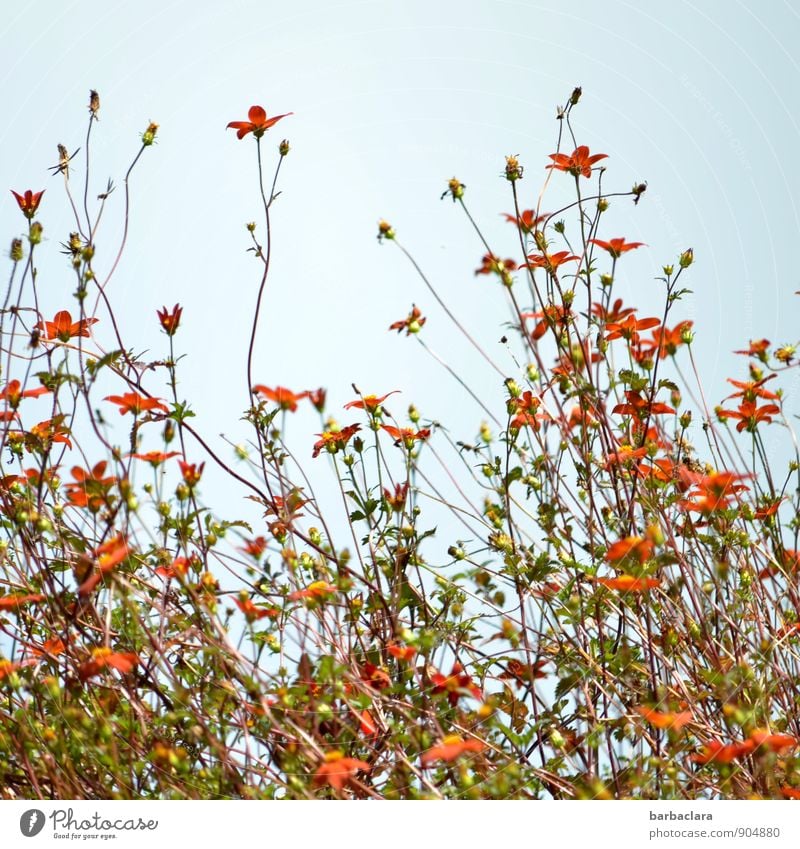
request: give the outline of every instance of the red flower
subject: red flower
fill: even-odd
[[[619,258],[623,253],[637,248],[646,244],[639,242],[626,242],[624,238],[613,238],[607,241],[596,239],[589,240],[590,242],[607,251],[615,259]]]
[[[395,330],[399,333],[405,330],[407,336],[418,333],[422,327],[426,322],[426,318],[422,316],[421,311],[416,305],[412,305],[412,310],[405,319],[394,322],[389,326],[388,330]]]
[[[581,258],[568,252],[570,251],[565,250],[552,254],[545,253],[539,254],[531,254],[527,256],[528,262],[524,265],[529,268],[544,268],[553,273],[557,270],[559,266],[567,262],[576,261]]]
[[[341,751],[336,750],[326,753],[324,761],[318,768],[314,776],[314,784],[318,786],[329,785],[336,791],[340,791],[355,778],[357,772],[362,771],[368,772],[372,769],[369,764],[361,760],[345,757]]]
[[[205,462],[198,464],[194,463],[190,464],[182,460],[178,460],[184,482],[189,488],[193,488],[200,482],[204,468]]]
[[[410,663],[415,656],[417,651],[415,647],[411,646],[402,646],[395,643],[388,644],[387,650],[390,655],[396,659],[405,662]]]
[[[182,308],[176,303],[171,312],[164,306],[161,310],[157,310],[157,315],[162,327],[169,337],[174,336],[179,326],[182,313]]]
[[[780,396],[770,391],[763,389],[763,384],[778,376],[774,373],[757,381],[738,381],[731,379],[726,380],[741,391],[733,393],[725,399],[737,397],[742,397],[745,402],[754,402],[758,397],[767,400],[778,400]]]
[[[559,153],[550,154],[549,156],[553,161],[552,165],[547,166],[548,169],[554,169],[563,171],[571,174],[577,177],[581,175],[588,178],[591,177],[591,167],[597,162],[607,157],[607,154],[599,154],[591,155],[588,146],[580,146],[570,155]]]
[[[749,476],[725,471],[705,475],[694,473],[682,466],[679,470],[679,475],[683,483],[696,489],[688,498],[678,502],[678,506],[685,510],[701,512],[706,515],[717,510],[727,509],[730,505],[731,498],[739,492],[749,488],[737,482]]]
[[[15,379],[9,382],[0,393],[0,400],[5,400],[12,410],[16,410],[23,398],[38,397],[51,391],[51,390],[43,386],[29,390],[21,391],[21,384],[19,380]]]
[[[623,321],[619,322],[606,323],[606,329],[608,332],[606,336],[606,342],[619,338],[624,338],[635,343],[639,340],[639,331],[656,327],[661,324],[660,319],[653,317],[641,319],[637,319],[631,314],[626,317]]]
[[[671,712],[661,712],[654,709],[643,706],[639,706],[634,709],[641,716],[650,724],[662,730],[670,729],[679,730],[685,725],[693,721],[693,715],[691,711],[684,711],[679,713]]]
[[[257,560],[261,558],[266,550],[267,546],[267,539],[263,536],[259,536],[247,541],[245,545],[240,550]]]
[[[129,392],[122,395],[114,395],[105,397],[104,400],[110,401],[118,405],[120,414],[132,413],[136,416],[140,415],[143,411],[160,410],[166,413],[168,409],[160,399],[151,397],[144,397],[135,392]]]
[[[485,744],[480,740],[473,738],[466,740],[457,735],[448,735],[443,739],[441,744],[430,749],[421,755],[421,762],[423,767],[428,767],[437,761],[452,762],[466,752],[481,752],[486,748]]]
[[[612,578],[595,578],[596,582],[609,589],[617,590],[623,592],[644,592],[660,585],[660,580],[656,578],[651,578],[637,577],[630,575],[622,575]]]
[[[339,449],[344,448],[350,439],[360,428],[360,424],[353,424],[336,431],[329,430],[316,435],[322,437],[314,444],[312,458],[316,458],[324,447],[331,454],[337,453]]]
[[[572,317],[573,313],[569,307],[561,306],[552,304],[544,307],[543,310],[535,312],[526,312],[521,314],[523,319],[534,319],[538,322],[531,333],[531,340],[536,341],[544,336],[550,327],[557,328],[563,328],[567,326]]]
[[[689,332],[694,323],[690,320],[681,322],[673,328],[660,327],[653,330],[652,337],[652,342],[646,342],[643,349],[639,354],[643,356],[651,356],[657,352],[660,359],[664,359],[668,356],[674,356],[679,346],[684,343],[684,334]]]
[[[745,430],[753,434],[761,422],[767,424],[772,423],[774,415],[780,414],[780,406],[769,404],[757,407],[755,401],[743,401],[736,411],[720,409],[716,410],[718,416],[723,419],[731,418],[739,420],[736,428],[738,432]]]
[[[238,598],[234,600],[237,606],[244,615],[249,623],[254,622],[266,617],[274,618],[280,615],[280,611],[276,608],[269,608],[257,605],[248,597],[243,598]]]
[[[168,579],[178,578],[182,578],[187,575],[190,565],[192,565],[193,559],[182,557],[178,557],[171,563],[167,565],[161,566],[155,569],[155,574]]]
[[[66,416],[63,414],[59,414],[53,418],[40,422],[30,428],[30,433],[40,444],[41,450],[47,450],[52,443],[63,443],[72,449],[72,444],[69,438],[70,430],[62,424]]]
[[[416,431],[409,427],[399,428],[393,426],[382,424],[381,428],[389,434],[395,441],[395,445],[399,445],[402,442],[406,449],[411,450],[414,440],[426,440],[430,435],[430,429],[426,428]]]
[[[748,740],[740,742],[725,744],[717,740],[712,740],[703,745],[698,753],[691,755],[690,760],[695,763],[700,764],[716,763],[721,764],[729,764],[734,760],[747,755],[756,747],[754,741]]]
[[[298,407],[298,401],[308,397],[310,393],[306,391],[299,393],[295,393],[285,387],[279,386],[271,388],[259,384],[253,386],[253,393],[259,393],[269,400],[277,403],[282,410],[291,412],[295,412]]]
[[[138,453],[130,454],[131,457],[145,461],[149,463],[155,468],[172,457],[179,456],[180,452],[170,452],[150,451],[145,453]]]
[[[503,214],[507,221],[515,224],[519,230],[526,234],[530,234],[536,230],[541,222],[545,220],[549,217],[549,213],[544,213],[537,216],[534,210],[527,209],[522,212],[518,218],[512,214]]]
[[[104,647],[93,649],[91,659],[79,666],[78,673],[80,680],[84,681],[98,674],[108,668],[115,669],[123,674],[129,674],[141,661],[137,654],[125,652],[114,652],[111,648]]]
[[[87,318],[81,319],[77,322],[73,322],[69,311],[64,310],[55,314],[53,321],[40,321],[35,325],[35,329],[45,332],[45,340],[58,340],[65,343],[74,337],[89,337],[88,328],[99,320],[95,318]]]
[[[409,482],[402,484],[395,484],[394,494],[387,488],[383,488],[383,496],[389,507],[393,512],[401,513],[404,509],[407,497],[409,486]]]
[[[547,662],[546,660],[536,660],[531,667],[517,659],[512,659],[507,662],[505,671],[497,676],[499,680],[511,680],[515,681],[518,688],[522,686],[527,682],[547,677],[546,673],[542,671]]]
[[[94,572],[79,586],[78,595],[83,597],[91,593],[104,577],[128,557],[131,552],[126,540],[121,535],[117,535],[101,545],[94,552]]]
[[[448,677],[439,672],[432,674],[429,679],[433,685],[432,694],[447,693],[450,705],[455,706],[462,695],[469,695],[479,700],[483,700],[483,694],[480,688],[473,683],[471,676],[466,673],[463,666],[459,662],[455,662]]]
[[[12,190],[11,192],[14,196],[20,209],[28,220],[33,218],[38,208],[44,190],[35,193],[30,190],[26,190],[23,196]]]
[[[0,612],[8,611],[17,612],[22,605],[37,603],[45,600],[46,596],[42,594],[8,594],[10,595],[0,596]]]
[[[331,595],[337,592],[337,587],[325,581],[315,581],[303,589],[293,592],[288,595],[288,600],[295,600],[308,599],[320,601],[326,599]]]
[[[626,390],[625,393],[627,403],[615,405],[611,413],[632,416],[642,421],[649,416],[659,414],[674,414],[675,410],[664,403],[658,402],[648,402],[638,391]]]
[[[359,398],[344,405],[344,409],[363,409],[372,414],[375,415],[379,412],[382,402],[388,397],[393,394],[398,394],[400,390],[395,390],[379,397],[374,395],[366,395]]]
[[[72,468],[71,473],[76,482],[67,483],[65,487],[68,501],[72,504],[81,507],[87,507],[94,513],[98,512],[108,500],[109,490],[118,480],[113,476],[104,477],[107,461],[100,461],[89,472],[78,466]]]
[[[318,412],[322,413],[324,409],[326,401],[326,390],[323,388],[319,388],[308,392],[308,397],[311,403]]]
[[[735,351],[733,353],[756,357],[764,362],[768,359],[767,351],[770,344],[769,340],[765,339],[755,341],[751,340],[748,349]]]
[[[606,309],[602,304],[597,302],[592,304],[592,313],[606,323],[612,322],[617,323],[636,312],[635,308],[629,308],[623,307],[623,302],[621,298],[617,298],[614,302],[610,309]]]
[[[639,564],[643,564],[653,556],[654,546],[650,540],[636,536],[629,536],[612,544],[609,548],[605,556],[605,560],[610,563],[617,563],[628,558],[632,558],[637,560]]]
[[[492,274],[497,274],[505,285],[510,286],[512,282],[511,272],[517,268],[516,262],[512,259],[508,258],[504,260],[491,253],[487,253],[482,258],[480,267],[475,270],[475,275]]]
[[[749,739],[758,747],[764,746],[774,752],[783,753],[791,750],[797,747],[800,742],[796,737],[785,734],[776,734],[762,728],[757,728],[750,732]]]
[[[284,117],[294,113],[286,113],[268,118],[264,109],[261,106],[255,105],[249,109],[248,116],[249,121],[236,121],[228,123],[227,128],[232,128],[237,130],[237,138],[241,140],[245,136],[249,133],[253,132],[255,139],[260,139],[268,129]]]
[[[378,690],[389,688],[392,684],[390,676],[385,669],[367,661],[360,671],[360,676],[361,680],[371,687]]]

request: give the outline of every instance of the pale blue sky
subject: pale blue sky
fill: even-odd
[[[459,438],[471,439],[482,417],[411,341],[385,332],[416,301],[430,318],[425,338],[481,391],[500,397],[498,381],[457,337],[398,251],[375,242],[376,220],[385,216],[460,316],[513,375],[513,366],[496,343],[506,314],[496,282],[472,275],[484,250],[453,203],[438,201],[448,178],[456,174],[468,187],[466,199],[498,254],[515,255],[515,233],[499,216],[513,206],[502,173],[505,153],[519,154],[527,172],[520,188],[523,206],[533,205],[556,137],[555,107],[580,83],[585,95],[574,116],[579,141],[609,155],[605,187],[625,190],[644,179],[650,186],[639,207],[618,201],[609,213],[605,233],[648,243],[619,268],[620,294],[653,311],[662,303],[655,275],[684,248],[694,246],[696,263],[688,283],[695,292],[674,314],[698,321],[696,348],[713,404],[722,397],[725,376],[743,376],[746,361],[728,352],[764,335],[777,344],[795,341],[798,316],[796,254],[800,184],[797,160],[800,15],[795,3],[705,2],[430,0],[283,3],[270,0],[143,2],[42,0],[3,14],[0,83],[5,96],[0,187],[47,189],[40,216],[50,241],[39,262],[42,297],[54,309],[72,307],[72,284],[57,248],[71,227],[60,182],[45,170],[56,161],[55,145],[83,146],[88,90],[98,89],[103,105],[94,134],[94,194],[110,175],[120,179],[149,120],[160,123],[158,141],[137,168],[132,181],[133,210],[128,253],[110,288],[125,336],[137,348],[164,353],[154,309],[178,301],[186,308],[178,348],[192,355],[183,364],[183,392],[193,399],[206,433],[245,434],[238,417],[246,402],[243,361],[259,270],[248,248],[244,223],[259,217],[253,137],[240,142],[224,127],[256,102],[272,113],[295,111],[264,137],[270,153],[284,136],[292,142],[274,211],[274,262],[255,371],[256,381],[299,389],[328,386],[332,411],[349,421],[340,404],[351,399],[354,380],[364,392],[404,391],[391,408],[398,417],[412,399],[427,416],[450,423]],[[0,195],[0,225],[7,241],[21,228],[20,216],[9,192]],[[99,241],[98,267],[110,258],[120,193]],[[297,423],[309,461],[316,421],[310,417]]]

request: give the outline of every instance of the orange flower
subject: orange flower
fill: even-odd
[[[280,615],[280,611],[276,608],[269,608],[256,605],[248,596],[243,598],[238,598],[234,600],[237,606],[244,615],[249,623],[268,617],[274,618]]]
[[[737,482],[750,476],[725,471],[704,475],[694,473],[681,466],[679,472],[682,482],[696,489],[688,498],[678,502],[678,506],[684,510],[700,512],[706,515],[718,510],[727,509],[733,496],[749,488]]]
[[[623,592],[645,592],[660,585],[660,580],[656,578],[637,577],[630,575],[621,575],[613,578],[595,578],[596,582],[609,589],[617,590]]]
[[[635,308],[631,308],[623,307],[623,302],[621,298],[617,298],[609,309],[605,308],[601,303],[592,303],[592,313],[606,323],[613,322],[617,323],[628,316],[636,312]]]
[[[98,322],[97,318],[83,318],[76,322],[72,322],[72,317],[69,311],[63,310],[55,314],[52,322],[46,321],[39,321],[35,326],[36,330],[44,331],[45,339],[49,341],[56,340],[66,343],[73,337],[89,337],[89,327]]]
[[[652,317],[637,320],[631,313],[622,322],[611,322],[606,324],[606,329],[608,332],[606,336],[606,341],[611,341],[620,338],[624,338],[635,343],[639,341],[639,331],[649,329],[657,326],[661,324],[660,319]]]
[[[283,118],[294,113],[286,113],[268,118],[265,110],[260,106],[254,105],[250,107],[248,114],[248,121],[236,121],[228,123],[227,128],[232,128],[237,130],[237,138],[241,140],[249,133],[253,132],[255,139],[260,139],[266,131]]]
[[[359,721],[359,726],[361,733],[368,737],[374,736],[378,734],[378,728],[376,723],[369,710],[364,710],[358,715]]]
[[[151,451],[144,453],[140,453],[130,454],[131,457],[145,461],[149,463],[155,468],[169,459],[176,456],[179,456],[180,452],[170,452]]]
[[[117,535],[95,549],[94,554],[94,572],[79,586],[78,595],[84,597],[94,590],[106,574],[110,572],[128,557],[131,552],[126,540],[121,535]]]
[[[330,785],[335,791],[340,791],[355,778],[357,772],[361,771],[368,772],[372,769],[369,764],[361,760],[345,757],[341,751],[334,750],[327,753],[324,760],[315,773],[313,781],[316,786]]]
[[[730,764],[733,760],[743,757],[752,752],[756,745],[752,739],[740,742],[725,744],[717,740],[712,740],[703,745],[698,753],[693,754],[689,759],[693,762],[699,764],[707,764],[711,763],[722,764]]]
[[[276,403],[283,411],[295,412],[298,407],[298,401],[310,396],[308,391],[295,393],[285,387],[279,386],[271,388],[259,384],[253,386],[253,392],[262,395],[267,399]]]
[[[70,430],[63,425],[63,421],[67,417],[63,414],[59,414],[53,418],[38,423],[29,429],[31,436],[40,443],[39,447],[43,450],[48,450],[52,443],[63,443],[72,449],[72,444],[69,438]]]
[[[644,245],[646,243],[636,242],[629,243],[623,238],[613,238],[607,241],[596,239],[591,239],[590,242],[609,252],[613,259],[617,259],[621,257],[622,253],[632,250]]]
[[[393,512],[402,513],[404,509],[409,489],[409,484],[407,481],[402,484],[395,484],[394,493],[385,487],[383,490],[383,496],[388,506]]]
[[[693,721],[693,714],[689,711],[684,711],[679,713],[671,712],[661,712],[654,709],[643,706],[639,706],[634,709],[641,716],[650,724],[662,730],[670,729],[679,730],[687,724]]]
[[[588,146],[581,145],[570,155],[559,153],[550,154],[549,156],[553,161],[552,165],[547,166],[548,169],[554,169],[563,171],[571,174],[577,177],[581,175],[587,178],[591,177],[592,166],[597,162],[607,157],[607,154],[599,154],[591,155]]]
[[[42,645],[29,645],[32,654],[36,657],[42,657],[46,655],[52,657],[56,657],[66,651],[66,644],[61,638],[53,637],[46,640]]]
[[[652,541],[638,536],[629,536],[614,543],[610,546],[605,556],[606,561],[610,563],[617,563],[628,558],[636,559],[642,565],[653,556],[654,547]]]
[[[793,799],[800,799],[800,789],[792,787],[788,785],[782,785],[780,788],[781,791],[786,798]]]
[[[399,333],[405,330],[407,336],[418,333],[422,327],[426,322],[426,318],[422,316],[421,311],[416,305],[412,305],[412,310],[405,319],[396,321],[389,326],[388,330],[395,330]]]
[[[43,386],[34,389],[22,391],[21,384],[19,380],[14,379],[9,382],[0,393],[0,400],[5,400],[12,410],[16,410],[23,398],[38,397],[51,391],[51,390]]]
[[[626,390],[625,395],[628,403],[618,404],[612,409],[612,413],[632,416],[641,421],[650,416],[660,414],[674,414],[675,410],[671,407],[661,402],[647,401],[638,391]]]
[[[417,651],[415,647],[411,646],[402,646],[395,643],[390,643],[387,648],[388,653],[393,657],[398,660],[409,663],[413,661]]]
[[[288,596],[288,600],[295,600],[308,599],[321,601],[326,599],[331,595],[337,592],[337,587],[325,581],[315,581],[303,589],[292,592]]]
[[[796,748],[800,742],[796,737],[786,734],[776,734],[770,733],[767,729],[757,728],[750,732],[749,739],[758,747],[764,746],[774,752],[784,753]]]
[[[187,574],[193,560],[185,557],[178,557],[171,563],[167,565],[159,567],[155,569],[155,574],[168,579],[179,578],[184,578]]]
[[[99,674],[107,668],[115,669],[124,675],[130,673],[136,665],[140,664],[141,660],[137,654],[126,652],[115,652],[106,646],[92,650],[91,659],[83,663],[78,670],[78,676],[82,682]]]
[[[33,218],[37,210],[45,190],[35,193],[30,190],[26,190],[22,196],[11,189],[12,196],[14,196],[20,209],[28,220]]]
[[[22,664],[3,659],[0,659],[0,681],[9,675],[21,668]]]
[[[755,341],[751,340],[750,343],[749,348],[745,350],[737,350],[733,353],[756,357],[764,362],[766,362],[768,358],[767,352],[771,341],[765,339]]]
[[[485,744],[480,740],[473,738],[465,740],[457,735],[449,735],[443,738],[442,743],[428,750],[421,755],[421,762],[423,767],[429,767],[437,761],[452,762],[466,752],[481,752],[486,748]]]
[[[239,549],[241,551],[247,554],[257,560],[264,554],[267,546],[267,539],[263,536],[259,536],[245,541],[245,546]]]
[[[321,437],[313,446],[312,458],[316,458],[324,447],[329,453],[334,454],[340,449],[345,447],[350,439],[360,428],[360,424],[352,424],[339,430],[329,430],[317,435]]]
[[[128,392],[121,395],[114,395],[105,397],[104,400],[112,402],[120,406],[119,411],[121,415],[128,413],[132,413],[136,416],[140,415],[143,411],[160,410],[166,413],[168,412],[168,408],[160,399],[152,397],[144,397],[135,392]]]
[[[516,270],[517,266],[516,262],[512,259],[507,259],[503,260],[491,253],[487,253],[482,258],[480,267],[475,271],[475,275],[496,274],[502,278],[504,282],[511,282],[510,272]]]
[[[527,682],[531,682],[536,679],[546,678],[547,674],[542,670],[547,663],[547,660],[536,660],[531,667],[517,659],[512,658],[507,663],[505,671],[496,677],[500,680],[511,680],[515,681],[518,688],[522,686]]]
[[[543,213],[537,216],[534,210],[527,209],[522,212],[519,217],[507,213],[503,214],[507,222],[514,223],[520,231],[526,234],[531,234],[537,229],[540,223],[549,217],[549,213]]]
[[[174,336],[179,326],[182,313],[182,308],[176,303],[170,313],[165,305],[161,310],[157,310],[157,316],[162,327],[169,337]]]
[[[375,395],[365,395],[360,398],[350,402],[344,405],[344,409],[363,409],[372,414],[375,415],[379,412],[382,402],[388,397],[393,394],[398,394],[400,390],[395,390],[379,397]]]
[[[17,612],[21,606],[27,604],[38,603],[45,600],[46,596],[42,594],[8,594],[10,595],[0,596],[0,612],[8,611]]]
[[[178,463],[180,467],[184,483],[190,488],[195,487],[201,480],[205,464],[205,461],[199,464],[193,463],[191,464],[179,459]]]
[[[382,424],[381,428],[389,434],[395,441],[395,445],[399,445],[401,441],[407,450],[411,450],[414,440],[426,440],[430,435],[430,429],[426,428],[416,431],[409,427],[398,428],[393,426]]]
[[[554,273],[563,263],[580,260],[578,256],[571,254],[566,250],[551,254],[546,253],[538,254],[531,254],[526,257],[528,261],[524,266],[530,268],[544,268]]]
[[[326,390],[323,388],[319,388],[308,392],[308,397],[311,403],[318,412],[322,413],[324,409],[326,400]]]
[[[388,673],[385,669],[367,661],[363,665],[360,671],[360,679],[371,687],[380,690],[385,689],[391,686],[391,679]]]
[[[735,411],[722,409],[716,410],[718,416],[722,419],[734,418],[739,420],[736,427],[737,433],[746,430],[751,433],[755,432],[759,423],[771,424],[774,416],[780,413],[780,407],[774,404],[768,404],[757,407],[755,401],[748,401],[744,400]]]
[[[116,482],[117,478],[112,476],[103,477],[107,466],[107,461],[100,461],[89,472],[77,466],[72,468],[71,473],[76,482],[65,484],[67,498],[70,503],[76,506],[89,508],[94,513],[98,512],[108,500],[109,490]]]
[[[439,672],[432,674],[429,679],[433,685],[432,694],[447,693],[450,705],[455,706],[462,695],[468,695],[479,700],[483,700],[483,694],[480,688],[473,682],[471,677],[465,671],[461,663],[455,662],[449,675],[446,676]]]

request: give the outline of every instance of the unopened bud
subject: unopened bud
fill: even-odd
[[[280,143],[278,148],[280,156],[284,157],[287,156],[290,150],[290,145],[288,139],[283,139]]]
[[[21,261],[24,255],[22,239],[14,238],[11,243],[10,254],[9,254],[12,261],[17,262]]]
[[[682,269],[688,268],[693,262],[694,257],[692,247],[683,252],[680,256],[679,260],[679,264]]]

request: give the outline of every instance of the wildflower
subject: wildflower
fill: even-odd
[[[344,409],[361,409],[365,410],[371,414],[376,416],[380,414],[382,402],[388,397],[393,394],[398,394],[400,390],[395,390],[379,397],[375,395],[365,395],[360,398],[350,402],[344,405]]]
[[[691,711],[683,711],[678,713],[672,712],[661,712],[645,706],[639,706],[634,709],[648,723],[662,730],[673,729],[677,731],[687,724],[693,721],[693,715]]]
[[[612,413],[633,416],[641,421],[653,415],[664,414],[674,414],[676,410],[663,403],[659,402],[649,401],[641,396],[639,391],[626,390],[625,393],[627,403],[622,404],[618,404],[612,409]]]
[[[27,594],[11,594],[0,597],[0,612],[10,611],[17,612],[23,605],[39,603],[46,599],[45,595],[38,593],[29,593]]]
[[[749,739],[754,743],[756,747],[765,747],[776,753],[785,753],[796,748],[800,744],[800,740],[792,735],[772,733],[769,730],[761,728],[757,728],[750,732]]]
[[[592,304],[592,313],[605,323],[613,322],[617,323],[636,312],[635,308],[624,307],[623,302],[621,298],[617,298],[610,308],[606,308],[600,303],[596,302]]]
[[[542,668],[547,664],[547,660],[537,660],[530,666],[517,659],[512,659],[506,663],[506,669],[497,678],[501,680],[511,680],[515,681],[518,688],[522,686],[527,682],[531,682],[537,679],[548,677]]]
[[[305,588],[293,592],[288,595],[288,600],[300,600],[307,599],[319,601],[325,600],[331,595],[337,592],[337,587],[325,581],[314,581]]]
[[[613,238],[607,241],[596,239],[589,240],[590,242],[607,251],[613,259],[619,259],[623,253],[630,251],[644,245],[646,243],[638,242],[628,242],[623,238]]]
[[[326,399],[326,390],[323,388],[319,388],[308,392],[308,397],[312,405],[318,412],[322,413],[325,407]]]
[[[174,336],[179,326],[182,313],[182,308],[176,303],[170,312],[165,305],[161,310],[157,310],[157,314],[161,326],[170,338]]]
[[[552,254],[544,253],[527,255],[528,262],[524,264],[524,267],[533,268],[544,268],[554,274],[562,264],[573,261],[577,261],[581,258],[572,254],[569,251],[565,250]]]
[[[644,592],[659,586],[661,581],[656,578],[637,577],[630,575],[621,575],[613,578],[595,578],[596,582],[609,589],[632,593]]]
[[[374,736],[378,734],[378,727],[370,711],[365,709],[358,714],[359,722],[359,728],[362,734],[368,737]]]
[[[240,140],[245,137],[248,133],[253,133],[256,139],[260,139],[266,131],[284,117],[294,113],[286,113],[268,118],[265,110],[260,106],[254,105],[249,109],[248,116],[248,121],[236,121],[228,123],[227,128],[232,128],[237,130],[237,138]]]
[[[235,599],[235,603],[240,610],[245,616],[248,623],[252,623],[266,617],[274,618],[280,615],[280,611],[276,608],[270,608],[257,605],[246,594],[244,597]]]
[[[407,497],[409,486],[409,482],[395,485],[394,494],[387,488],[383,488],[383,496],[388,506],[393,512],[402,513],[404,509]]]
[[[748,349],[734,351],[734,353],[749,356],[756,357],[763,362],[766,362],[768,358],[767,352],[771,341],[765,339],[755,341],[751,340]]]
[[[29,220],[33,219],[45,190],[35,193],[30,190],[26,190],[22,196],[13,190],[11,192],[24,216]]]
[[[313,446],[312,458],[316,458],[324,447],[329,453],[334,454],[340,449],[345,447],[350,439],[360,428],[360,424],[352,424],[339,430],[328,430],[316,435],[321,437]]]
[[[71,473],[76,482],[67,483],[65,487],[67,498],[71,504],[81,507],[87,507],[91,512],[96,513],[107,503],[110,489],[118,480],[113,476],[104,476],[108,461],[100,461],[89,472],[78,466],[72,468]]]
[[[780,396],[763,388],[763,384],[778,376],[774,373],[759,380],[743,382],[730,379],[726,380],[740,391],[731,394],[726,400],[730,398],[741,397],[746,402],[755,402],[757,398],[768,400],[778,400]]]
[[[398,660],[408,663],[412,662],[417,652],[416,648],[412,646],[402,646],[396,643],[390,643],[387,648],[388,653],[393,657]]]
[[[388,330],[396,330],[400,333],[405,330],[407,336],[418,333],[422,327],[426,322],[426,318],[422,316],[421,311],[416,305],[412,305],[412,310],[405,319],[396,321],[389,326]]]
[[[731,410],[717,409],[717,415],[722,419],[734,418],[739,420],[736,429],[738,433],[744,430],[754,433],[760,423],[771,424],[774,416],[780,413],[780,407],[773,404],[768,404],[757,407],[755,401],[743,401],[735,411]]]
[[[309,392],[305,391],[299,393],[295,393],[285,387],[279,386],[271,388],[259,384],[253,386],[253,392],[261,395],[267,399],[274,402],[284,411],[295,412],[298,408],[298,401],[303,399],[309,397]]]
[[[72,444],[69,438],[70,430],[62,424],[66,416],[63,414],[59,414],[51,419],[49,419],[38,423],[30,428],[30,435],[35,441],[34,447],[28,446],[29,451],[38,448],[43,451],[48,450],[52,443],[63,443],[72,449]]]
[[[504,285],[510,286],[512,282],[511,272],[517,269],[517,263],[512,258],[502,259],[491,253],[487,253],[482,258],[480,267],[475,270],[475,275],[494,274],[500,277]]]
[[[157,410],[168,412],[167,406],[158,398],[142,396],[135,392],[129,392],[122,395],[114,395],[105,397],[104,400],[109,401],[118,405],[120,414],[132,413],[135,417],[146,411]]]
[[[599,154],[591,155],[588,146],[582,145],[575,149],[575,151],[570,155],[559,153],[550,154],[549,156],[554,162],[546,168],[563,171],[571,174],[577,177],[582,175],[587,178],[591,177],[592,166],[597,162],[607,157],[607,154]]]
[[[707,764],[711,763],[722,764],[729,764],[734,760],[747,755],[756,747],[754,741],[750,740],[726,744],[716,740],[712,740],[703,745],[699,752],[689,757],[691,761],[698,764]]]
[[[395,445],[403,444],[407,450],[411,450],[414,441],[420,440],[425,440],[430,437],[431,432],[429,428],[425,428],[415,431],[409,427],[398,428],[393,426],[382,424],[381,428],[389,434],[395,441]]]
[[[78,595],[83,597],[91,593],[102,579],[129,556],[131,552],[126,540],[123,536],[117,535],[95,549],[93,557],[86,562],[79,560],[76,566],[76,575],[81,579],[88,575],[79,586]],[[89,567],[84,572],[85,567]]]
[[[483,694],[481,690],[472,680],[471,676],[466,673],[461,663],[455,662],[449,675],[445,676],[438,671],[430,676],[433,694],[447,693],[450,705],[455,706],[462,695],[468,695],[479,700],[483,700]]]
[[[636,319],[633,315],[628,315],[623,321],[607,323],[606,328],[607,334],[605,338],[607,342],[620,338],[624,338],[635,343],[639,340],[639,331],[656,327],[662,323],[658,318],[652,317],[640,319]]]
[[[205,462],[199,464],[193,463],[191,464],[182,460],[178,460],[184,482],[190,489],[195,487],[200,482],[204,468]]]
[[[678,502],[678,506],[684,510],[700,512],[707,515],[718,510],[723,510],[729,508],[731,498],[741,491],[749,489],[744,485],[738,482],[749,476],[725,471],[714,473],[710,475],[702,475],[688,471],[685,467],[680,467],[679,474],[683,483],[688,485],[694,489],[687,498]]]
[[[180,452],[173,451],[173,452],[150,451],[143,453],[133,453],[128,456],[150,463],[155,468],[156,468],[167,460],[176,456],[180,456]]]
[[[609,548],[605,556],[606,561],[613,564],[629,559],[637,560],[639,564],[643,564],[653,556],[654,547],[652,541],[638,536],[629,536],[612,544]]]
[[[451,762],[468,752],[481,752],[487,747],[483,742],[475,738],[464,739],[458,735],[449,735],[444,737],[441,743],[424,752],[421,756],[422,767],[429,767],[437,761]]]
[[[177,557],[169,564],[160,566],[155,569],[155,574],[167,579],[180,578],[184,578],[188,573],[190,566],[195,560],[184,557]]]
[[[38,397],[51,391],[51,390],[43,386],[29,390],[22,390],[20,381],[16,379],[12,379],[0,392],[0,400],[6,400],[11,410],[16,410],[23,398]]]
[[[245,546],[239,549],[241,551],[257,560],[261,558],[266,550],[267,546],[267,539],[263,536],[259,536],[246,541]]]
[[[347,757],[339,750],[333,750],[326,754],[323,762],[318,768],[314,776],[313,782],[317,787],[328,785],[338,792],[342,791],[345,786],[355,779],[356,773],[360,771],[369,772],[372,768],[367,762]]]
[[[532,341],[536,341],[544,336],[549,328],[562,329],[566,327],[572,319],[573,313],[569,307],[552,304],[545,306],[543,310],[535,312],[526,312],[521,314],[523,319],[532,319],[538,321],[531,333],[531,337]]]
[[[505,221],[515,224],[519,230],[528,235],[535,231],[541,222],[546,220],[549,216],[549,213],[544,213],[537,216],[534,210],[526,209],[518,217],[512,214],[504,213]]]
[[[678,347],[686,342],[686,335],[690,330],[694,323],[690,320],[681,322],[671,329],[664,327],[660,327],[653,330],[652,337],[652,342],[647,344],[651,355],[657,352],[659,359],[666,359],[667,356],[674,356]]]
[[[46,321],[39,321],[35,326],[35,330],[44,331],[45,339],[49,341],[56,340],[66,343],[73,337],[90,337],[88,328],[97,322],[98,318],[83,318],[76,322],[72,322],[72,317],[69,311],[64,310],[55,314],[52,322]]]
[[[384,668],[367,661],[363,665],[360,671],[360,676],[361,680],[371,687],[378,690],[382,690],[390,687],[392,682],[388,673]]]
[[[106,647],[93,649],[90,659],[82,664],[78,670],[78,676],[82,682],[99,674],[107,668],[115,669],[124,675],[130,673],[136,665],[140,664],[141,660],[137,654],[128,652],[116,652]]]

